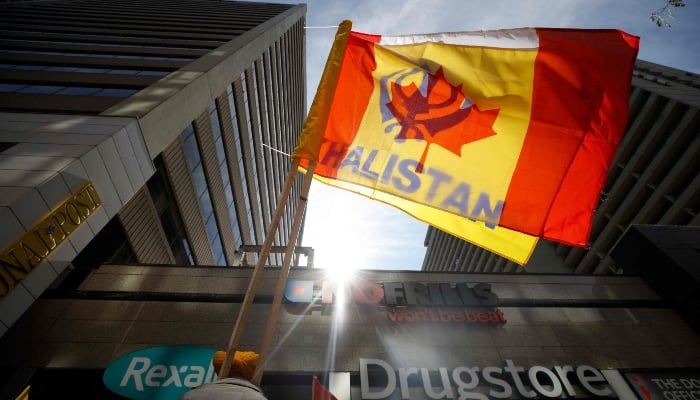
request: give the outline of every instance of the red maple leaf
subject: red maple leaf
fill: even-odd
[[[395,139],[412,139],[425,140],[427,143],[415,171],[422,172],[428,149],[431,144],[436,144],[461,157],[461,146],[496,134],[492,127],[500,109],[481,111],[476,104],[463,108],[466,98],[462,90],[462,84],[456,86],[447,81],[440,66],[435,74],[428,74],[428,83],[425,97],[414,83],[404,86],[393,82],[391,88],[392,101],[386,105],[402,127]]]

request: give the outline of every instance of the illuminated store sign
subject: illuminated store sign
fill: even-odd
[[[138,400],[177,399],[180,395],[194,387],[216,380],[216,373],[212,364],[212,360],[216,350],[197,346],[161,346],[139,350],[122,356],[112,362],[105,371],[103,375],[103,384],[113,392],[125,397]]]
[[[54,208],[47,215],[7,248],[0,255],[0,298],[5,296],[54,250],[70,236],[102,203],[97,191],[91,182],[87,182],[75,192]]]
[[[679,370],[670,372],[651,372],[647,371],[639,372],[624,372],[623,375],[629,384],[635,391],[640,398],[647,400],[700,400],[700,371],[696,370],[688,371]]]
[[[546,398],[609,397],[615,394],[604,374],[594,367],[583,365],[575,367],[567,365],[548,368],[541,366],[526,367],[515,365],[512,360],[506,360],[503,367],[488,366],[481,368],[477,367],[461,366],[450,371],[443,367],[433,370],[419,367],[395,368],[382,359],[360,359],[360,371],[361,399],[366,400],[390,398],[413,399],[475,399],[480,400],[518,398]],[[398,391],[398,396],[393,396]]]
[[[407,323],[424,322],[492,324],[502,324],[506,322],[501,310],[494,307],[498,304],[498,296],[492,292],[490,283],[479,283],[472,285],[465,283],[442,283],[390,282],[380,283],[365,281],[356,281],[342,289],[349,294],[343,298],[346,303],[353,301],[357,304],[387,306],[387,316],[390,321]],[[289,303],[330,305],[337,301],[339,289],[333,282],[323,281],[320,291],[315,290],[314,281],[306,280],[288,280],[285,290],[285,298]]]

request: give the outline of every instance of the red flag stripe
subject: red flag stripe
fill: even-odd
[[[616,148],[620,141],[626,124],[632,65],[636,57],[630,57],[624,62],[609,62],[610,57],[619,60],[619,54],[629,54],[629,47],[638,47],[638,38],[617,30],[604,30],[592,31],[537,29],[540,42],[535,67],[531,121],[514,174],[510,183],[499,225],[563,243],[584,246],[581,237],[588,237],[589,232],[579,232],[582,226],[589,230],[599,192],[593,192],[585,188],[601,187]],[[562,179],[558,178],[558,171],[569,170]],[[547,160],[547,169],[541,168],[541,160]]]
[[[326,137],[333,137],[335,143],[329,148],[327,143],[322,147],[321,158],[315,169],[314,174],[334,179],[337,175],[338,168],[354,139],[364,116],[373,88],[373,82],[371,74],[376,68],[376,63],[374,57],[374,43],[366,40],[371,39],[375,40],[379,37],[368,35],[357,35],[353,31],[349,38],[341,68],[336,93],[342,93],[342,96],[335,96],[330,112]],[[342,131],[334,130],[334,127],[341,127]],[[301,165],[306,166],[307,162],[303,160]]]

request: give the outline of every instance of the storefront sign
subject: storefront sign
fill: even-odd
[[[103,374],[103,381],[106,387],[118,395],[137,400],[158,400],[177,399],[181,395],[192,388],[216,380],[216,375],[212,362],[216,350],[202,347],[190,346],[162,346],[144,349],[127,354],[117,359],[110,364]]]
[[[91,182],[86,182],[83,186],[54,208],[46,216],[0,254],[0,298],[4,297],[54,250],[70,236],[102,203],[97,191]]]
[[[492,292],[490,283],[469,284],[465,283],[444,283],[390,282],[380,283],[365,281],[355,281],[343,288],[348,294],[343,300],[347,303],[351,302],[364,305],[383,305],[387,307],[387,317],[393,323],[417,323],[421,322],[485,324],[504,324],[506,320],[501,310],[494,307],[498,304],[498,296]],[[323,281],[320,290],[316,290],[313,280],[290,280],[286,282],[285,299],[291,304],[312,304],[329,305],[337,302],[338,287],[333,282]],[[303,312],[309,312],[308,306]]]
[[[503,324],[507,322],[502,311],[499,309],[487,312],[465,308],[458,309],[448,308],[424,308],[420,309],[413,309],[399,310],[395,309],[387,310],[387,315],[390,321],[395,322],[415,323],[426,322],[455,323],[482,324],[493,323],[498,323]]]
[[[680,371],[658,372],[646,372],[624,372],[623,375],[629,384],[641,399],[646,400],[700,400],[700,371]]]
[[[431,370],[423,367],[395,368],[382,359],[360,359],[360,371],[361,399],[366,400],[391,398],[412,399],[475,399],[479,400],[521,398],[547,398],[610,397],[615,395],[603,373],[594,367],[583,365],[575,367],[567,365],[548,368],[543,366],[524,367],[515,365],[512,360],[506,360],[503,367],[488,366],[481,368],[477,367],[461,366],[450,371],[443,367]],[[396,391],[400,392],[394,396]]]

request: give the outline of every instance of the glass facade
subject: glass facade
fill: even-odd
[[[173,192],[168,180],[162,158],[163,157],[159,156],[154,161],[156,171],[147,183],[148,188],[165,234],[167,238],[176,263],[182,265],[195,265],[194,260],[185,229],[176,204],[174,198]]]
[[[216,151],[219,165],[219,169],[224,186],[224,190],[226,198],[226,204],[234,236],[235,245],[237,249],[241,247],[243,243],[241,236],[235,204],[234,196],[232,188],[232,183],[228,168],[228,164],[222,132],[220,125],[218,111],[214,102],[209,107],[209,115],[216,147]]]
[[[66,86],[40,85],[33,85],[0,83],[0,93],[16,93],[39,94],[72,95],[95,96],[128,97],[139,91],[135,89],[127,89],[105,88],[96,87]]]
[[[11,54],[24,54],[41,55],[58,56],[79,57],[83,58],[87,57],[96,58],[107,58],[122,59],[143,60],[174,61],[189,62],[195,59],[192,57],[162,57],[158,56],[136,55],[117,54],[97,53],[79,53],[55,51],[18,50],[10,49],[0,49],[0,53]]]
[[[187,160],[192,176],[201,214],[205,224],[208,237],[212,247],[216,265],[226,265],[226,262],[223,251],[223,246],[221,241],[207,182],[206,179],[196,136],[191,123],[181,134],[184,144]]]
[[[245,117],[244,119],[247,126],[249,148],[248,149],[250,156],[249,162],[244,166],[250,170],[245,172],[250,172],[251,176],[256,176],[260,177],[264,176],[259,173],[259,171],[255,155],[255,150],[253,144],[253,127],[251,122],[252,118],[251,108],[249,103],[252,99],[248,89],[248,82],[246,78],[246,74],[245,72],[241,74],[241,84],[243,92],[243,102],[245,113]],[[264,225],[262,218],[262,213],[259,213],[257,222],[258,226],[263,227]],[[256,232],[257,235],[253,236],[254,240],[256,240],[260,237],[262,237],[262,232]],[[258,209],[262,208],[261,205],[259,202],[254,206]],[[253,196],[248,196],[252,199],[256,197]],[[246,184],[246,188],[250,189]],[[255,218],[251,215],[251,219]],[[253,224],[254,229],[256,224]]]
[[[98,68],[92,67],[56,66],[35,65],[27,64],[16,64],[0,63],[0,70],[16,70],[35,71],[58,72],[71,72],[80,73],[103,74],[134,75],[164,76],[170,73],[170,71],[162,70],[148,70],[126,69]]]
[[[235,177],[242,181],[244,201],[246,205],[250,204],[250,197],[248,191],[248,187],[245,170],[245,165],[243,155],[243,151],[241,143],[241,136],[239,127],[239,123],[235,106],[236,102],[231,85],[227,86],[227,93],[232,121],[234,135],[234,141],[238,158],[235,162],[239,168],[235,168],[239,172],[239,176]],[[246,206],[246,213],[245,217],[249,228],[249,234],[251,238],[255,238],[254,226],[251,207]]]

